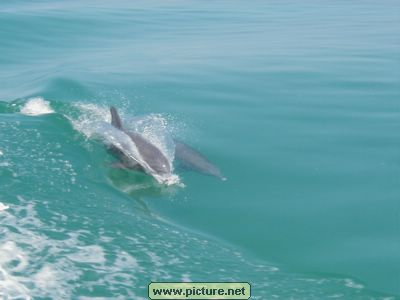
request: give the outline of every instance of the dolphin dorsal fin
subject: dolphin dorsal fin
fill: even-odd
[[[115,107],[111,106],[110,108],[111,118],[111,124],[115,127],[121,130],[122,130],[122,123],[119,115]]]

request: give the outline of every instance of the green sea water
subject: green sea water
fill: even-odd
[[[251,283],[253,299],[400,299],[400,38],[400,4],[396,1],[182,1],[0,1],[0,299],[147,299],[147,286],[152,281],[243,281]],[[163,186],[146,174],[112,168],[115,159],[98,137],[102,132],[99,122],[109,122],[109,105],[117,106],[126,122],[134,123],[138,116],[162,127],[170,134],[196,148],[220,168],[228,180],[224,181],[174,165],[181,184]],[[150,125],[150,135],[159,137],[160,133]]]

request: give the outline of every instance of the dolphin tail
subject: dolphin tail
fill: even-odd
[[[115,107],[111,106],[110,108],[111,118],[111,124],[115,127],[121,130],[122,130],[122,123],[119,115]]]

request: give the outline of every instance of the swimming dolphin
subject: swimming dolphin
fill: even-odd
[[[111,148],[117,155],[121,161],[123,167],[132,169],[141,170],[157,178],[157,176],[166,176],[171,175],[172,167],[169,161],[161,151],[161,150],[154,145],[139,134],[134,132],[129,132],[124,129],[121,119],[115,107],[110,106],[111,118],[111,124],[116,128],[128,135],[134,143],[143,161],[139,161],[132,157],[127,155],[115,146]]]
[[[207,175],[211,175],[221,179],[225,181],[227,179],[222,174],[218,167],[213,164],[205,157],[200,153],[191,147],[184,143],[174,139],[175,147],[175,157],[182,162],[183,165],[199,172]]]
[[[140,163],[135,158],[128,156],[115,146],[110,147],[114,151],[121,161],[121,163],[116,165],[118,167],[133,169],[146,172],[157,178],[157,176],[170,175],[172,171],[172,167],[169,161],[159,149],[139,134],[134,132],[129,132],[123,128],[123,125],[120,117],[115,107],[111,106],[110,108],[111,116],[111,124],[116,128],[128,135],[134,143],[138,151],[144,162]],[[174,139],[175,149],[175,158],[179,160],[183,165],[201,173],[214,176],[222,180],[226,180],[219,169],[200,153],[183,142]]]

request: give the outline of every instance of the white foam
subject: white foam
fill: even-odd
[[[131,255],[124,251],[120,251],[117,253],[117,257],[114,263],[114,264],[117,268],[118,269],[122,269],[127,266],[131,266],[129,267],[133,269],[138,271],[143,272],[144,270],[139,264],[137,259]]]
[[[46,114],[53,113],[54,111],[51,107],[49,102],[45,100],[41,97],[36,97],[34,98],[30,98],[25,104],[22,108],[20,112],[25,115],[29,115],[34,116]]]
[[[102,264],[106,262],[104,250],[100,246],[94,245],[89,245],[91,246],[86,246],[80,247],[79,251],[70,255],[68,255],[68,258],[76,262],[85,263],[89,263],[94,264],[92,263]]]
[[[4,154],[2,150],[0,148],[0,156],[2,156]]]
[[[90,138],[98,133],[103,122],[110,123],[111,119],[110,113],[108,107],[93,104],[77,103],[73,104],[80,112],[80,117],[76,118],[70,116],[66,116],[71,122],[74,128],[78,131],[82,133],[88,138]]]
[[[181,281],[184,282],[192,282],[192,279],[190,278],[190,274],[184,273],[183,275],[182,273]]]
[[[33,280],[39,289],[46,290],[46,289],[55,288],[57,287],[57,280],[60,280],[60,278],[57,278],[57,273],[53,268],[53,267],[47,264],[48,265],[43,266],[41,270],[37,273],[34,276]]]
[[[363,285],[355,282],[351,279],[345,279],[345,285],[350,288],[359,289],[363,289],[364,287]]]
[[[26,258],[26,254],[20,249],[18,247],[13,241],[6,241],[5,243],[0,246],[0,263],[1,265],[8,264],[12,262],[14,262],[14,264],[10,268],[14,272],[19,272],[23,270],[28,264],[28,262]]]
[[[12,241],[6,241],[4,244],[0,245],[0,299],[4,299],[3,297],[4,295],[6,300],[8,297],[13,298],[13,297],[18,298],[18,297],[27,299],[31,299],[29,295],[29,291],[25,285],[21,283],[21,282],[17,276],[12,275],[13,272],[19,272],[27,267],[26,254]]]
[[[160,183],[162,183],[169,186],[170,185],[176,185],[183,188],[185,186],[181,181],[180,177],[178,175],[174,174],[161,175],[155,174],[150,174]]]
[[[66,282],[75,278],[79,274],[79,270],[74,269],[72,264],[62,259],[51,265],[45,264],[36,272],[32,272],[32,268],[41,266],[41,262],[36,259],[43,251],[48,251],[49,255],[57,254],[65,250],[65,245],[57,245],[53,240],[49,240],[46,236],[33,231],[32,228],[43,228],[44,224],[37,218],[33,204],[28,204],[23,207],[17,205],[12,213],[0,215],[2,224],[6,223],[10,226],[18,228],[18,230],[9,230],[6,228],[2,228],[2,233],[6,235],[0,242],[0,299],[31,299],[32,295],[36,295],[40,298],[65,299],[71,298],[72,291]],[[73,242],[75,246],[80,246],[74,238]],[[25,200],[18,196],[19,201]]]
[[[1,202],[0,203],[0,211],[3,211],[9,209],[9,206],[4,204]]]

